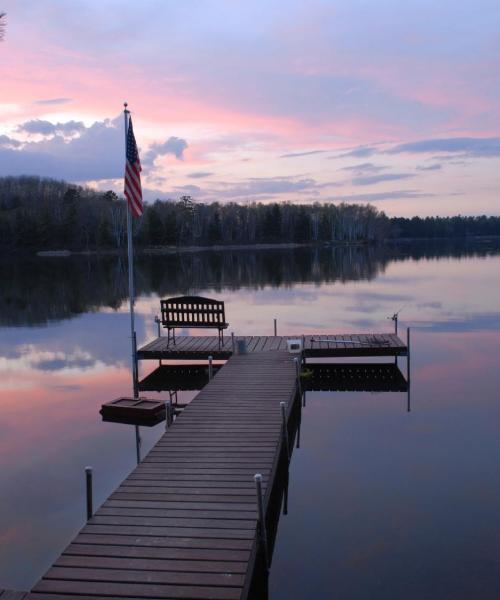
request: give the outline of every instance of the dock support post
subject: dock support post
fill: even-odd
[[[285,482],[283,498],[283,514],[284,516],[288,515],[288,500],[289,480],[289,476],[288,469],[285,476]]]
[[[269,568],[269,560],[268,545],[266,525],[264,512],[264,508],[262,490],[262,474],[255,474],[254,479],[256,487],[257,502],[258,510],[258,519],[259,527],[260,539],[262,546],[264,556],[265,564],[267,571]]]
[[[296,371],[297,384],[297,388],[301,401],[302,399],[302,393],[300,377],[300,370],[299,359],[295,357],[294,360]]]
[[[393,317],[394,324],[395,330],[395,335],[399,334],[398,333],[398,313],[395,313]]]
[[[278,319],[274,318],[274,336],[277,337],[277,320]]]
[[[410,384],[410,377],[411,379],[410,372],[410,327],[407,327],[407,379],[408,387]]]
[[[155,314],[154,321],[157,325],[157,333],[158,337],[161,337],[161,321],[157,314],[156,316]],[[158,362],[160,367],[162,364],[162,359],[161,360],[160,358]]]
[[[87,520],[91,519],[93,515],[93,470],[91,466],[85,467],[86,487],[86,500]]]
[[[232,349],[232,353],[235,354],[235,339],[234,332],[231,332],[231,337]]]
[[[287,460],[290,461],[290,450],[289,445],[288,430],[286,410],[286,402],[280,402],[282,417],[283,439],[285,447],[286,452]]]
[[[208,356],[208,374],[209,382],[213,377],[213,358],[210,354],[210,356]]]
[[[139,393],[138,383],[139,379],[138,369],[137,348],[137,344],[136,333],[134,330],[132,339],[133,353],[133,386],[134,398],[138,399]]]
[[[141,455],[140,451],[141,441],[139,429],[139,425],[135,425],[135,431],[136,451],[136,456],[137,464],[139,465],[141,461]]]
[[[170,399],[164,404],[166,404],[165,409],[166,407],[166,419],[165,417],[166,423],[166,429],[169,428],[173,421],[173,407],[172,400]]]

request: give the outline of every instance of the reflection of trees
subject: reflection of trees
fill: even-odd
[[[136,263],[136,287],[138,295],[154,294],[160,296],[195,293],[211,290],[217,294],[243,287],[253,288],[289,286],[298,283],[326,283],[374,279],[391,261],[453,257],[486,256],[500,253],[500,245],[467,244],[451,241],[435,243],[410,243],[394,246],[309,247],[290,249],[189,252],[163,255],[138,255]],[[11,259],[0,262],[0,276],[3,284],[0,293],[0,324],[13,326],[42,324],[98,310],[104,307],[117,308],[127,299],[128,289],[126,257],[121,256],[91,257]]]

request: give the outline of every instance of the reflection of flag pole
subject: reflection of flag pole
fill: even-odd
[[[127,199],[127,235],[128,257],[129,300],[132,353],[132,366],[133,388],[134,397],[138,398],[138,380],[137,351],[134,314],[134,308],[135,296],[134,289],[132,219],[133,216],[138,217],[142,215],[142,192],[140,178],[140,174],[141,168],[131,121],[126,101],[124,107],[125,139],[125,151],[126,155],[125,178],[124,192]]]

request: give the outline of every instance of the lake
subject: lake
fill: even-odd
[[[312,598],[365,599],[497,599],[500,586],[500,399],[500,285],[500,243],[485,240],[472,242],[409,243],[395,246],[188,252],[137,258],[137,332],[139,345],[155,337],[160,297],[197,293],[224,300],[231,331],[237,335],[272,334],[274,317],[278,319],[278,334],[392,332],[393,324],[387,317],[400,310],[400,335],[411,325],[411,411],[406,393],[308,392],[302,415],[300,448],[293,453],[289,477],[288,514],[280,518],[269,584],[271,600]],[[131,393],[130,351],[126,260],[117,256],[93,257],[3,259],[1,263],[0,328],[0,587],[30,589],[85,522],[84,466],[93,465],[95,505],[99,505],[136,465],[134,427],[102,422],[98,411],[103,402]],[[143,456],[164,431],[163,424],[141,430]],[[179,400],[188,401],[195,394],[180,391]],[[152,370],[154,365],[141,364],[141,376]]]

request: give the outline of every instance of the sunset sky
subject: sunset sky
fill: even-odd
[[[121,191],[124,162],[123,101],[128,100],[141,157],[146,200],[191,194],[197,201],[371,202],[391,216],[467,214],[500,214],[500,2],[496,0],[425,0],[261,1],[159,0],[127,1],[0,0],[0,11],[8,13],[5,35],[0,47],[2,70],[0,101],[0,175],[36,174]]]

